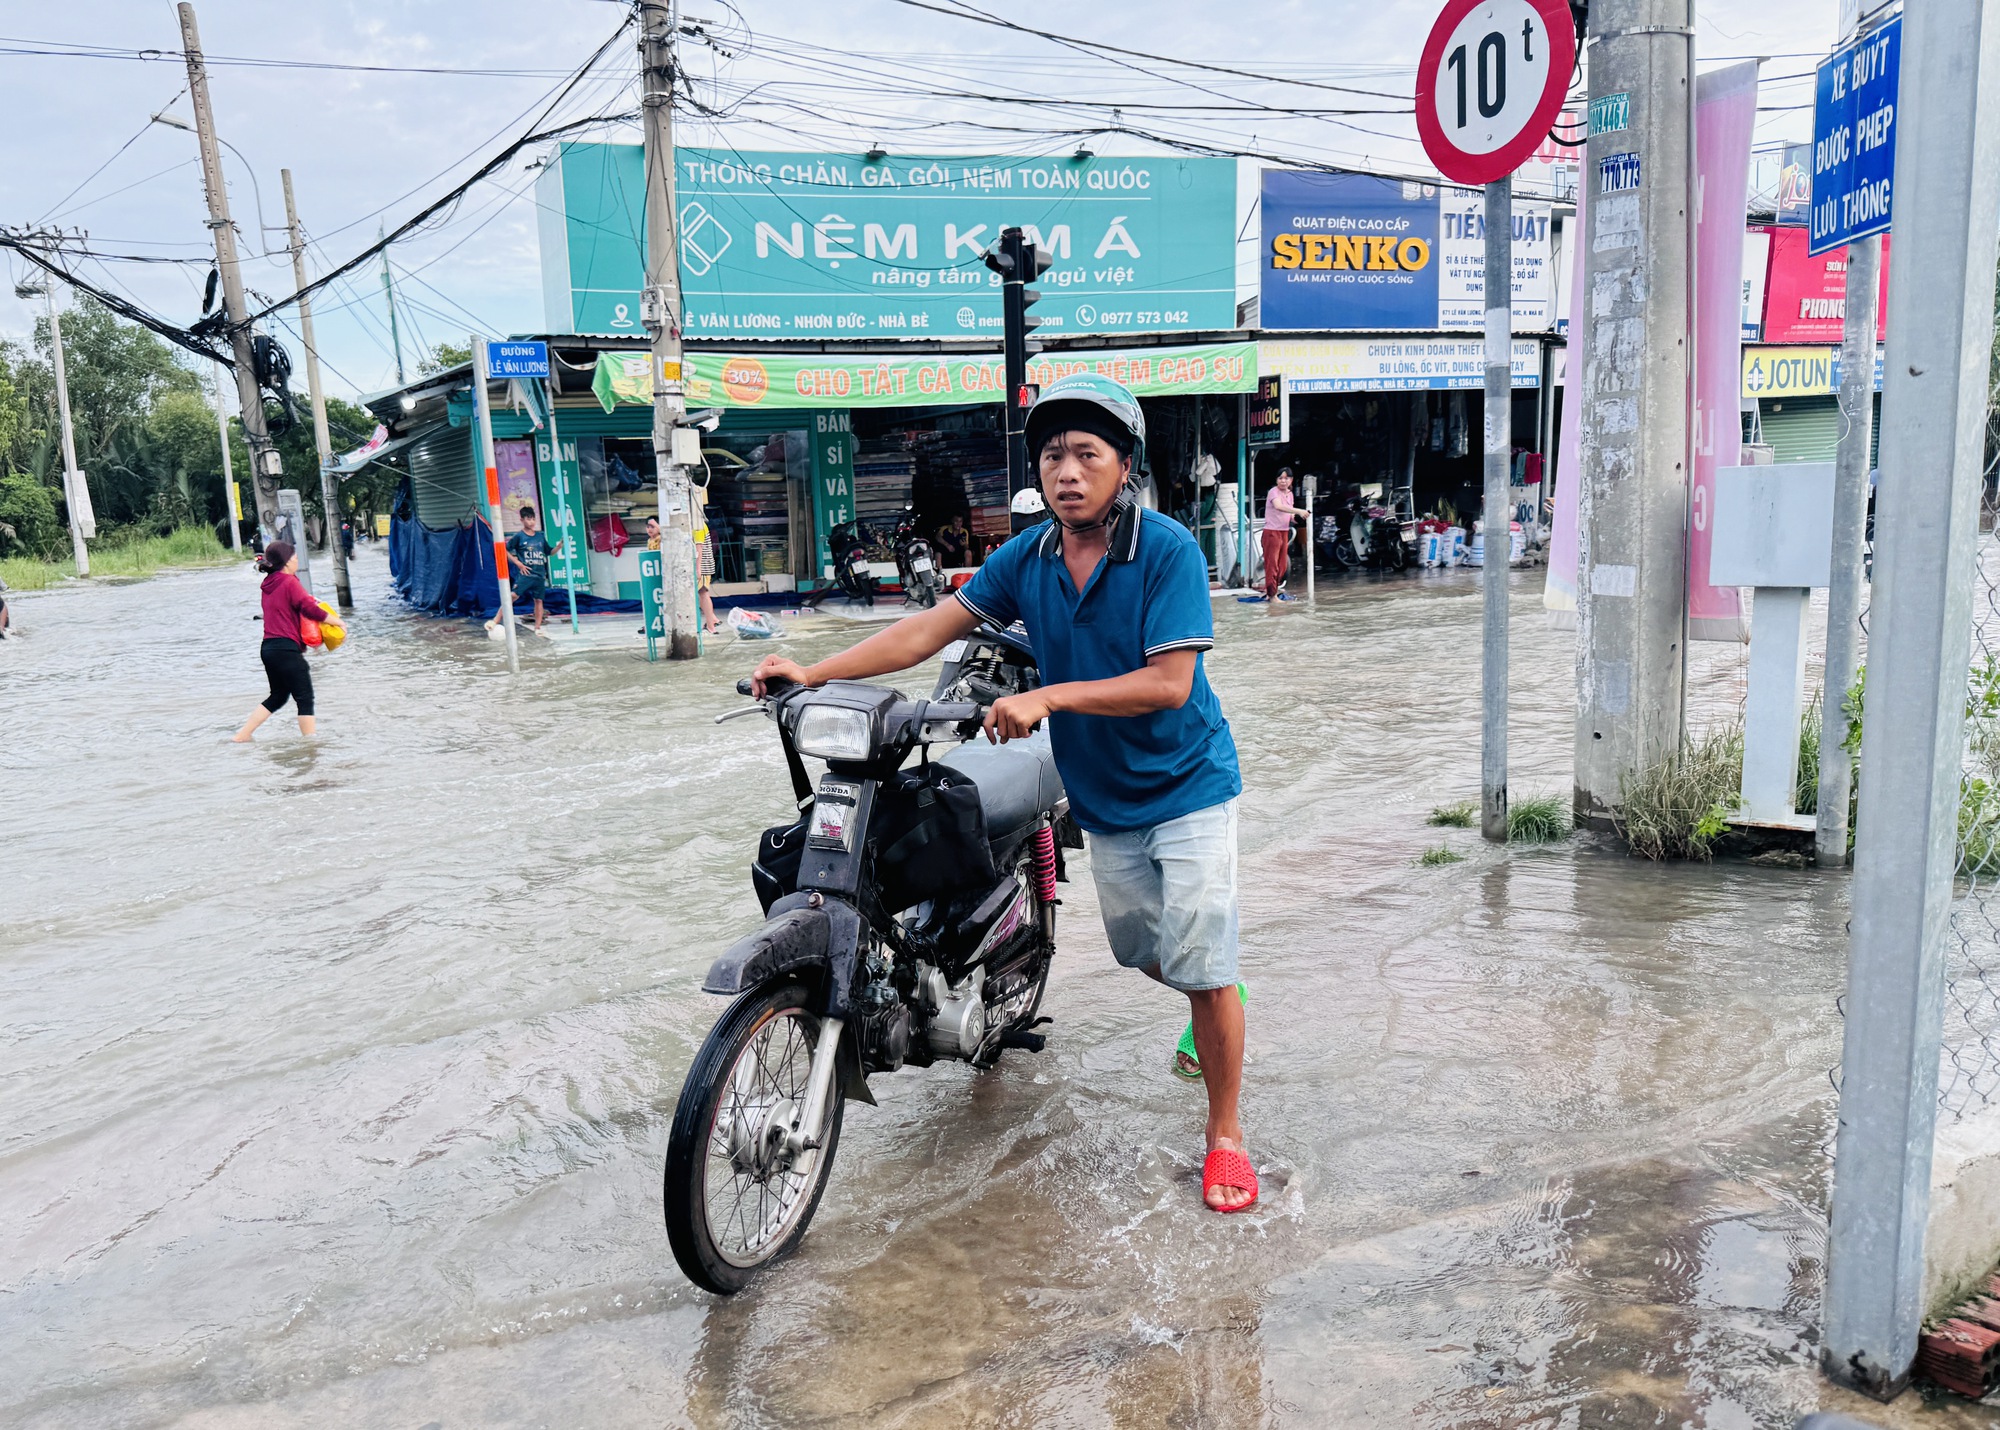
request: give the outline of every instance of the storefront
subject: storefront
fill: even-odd
[[[1405,522],[1429,516],[1468,530],[1483,503],[1484,205],[1478,191],[1357,174],[1270,170],[1263,175],[1259,310],[1261,374],[1284,376],[1291,396],[1289,442],[1260,450],[1252,500],[1259,501],[1282,465],[1316,488],[1322,513],[1355,497],[1392,507]],[[1556,310],[1552,205],[1523,199],[1512,213],[1513,411],[1516,519],[1531,525],[1540,509],[1551,365],[1559,345],[1549,336]]]
[[[689,406],[719,419],[703,438],[705,501],[719,601],[787,601],[832,581],[831,532],[855,520],[879,543],[886,575],[894,570],[886,538],[906,518],[928,537],[959,516],[969,531],[969,562],[1010,533],[1001,411],[1001,362],[993,353],[879,344],[877,351],[802,351],[796,344],[762,350],[692,351],[686,361]],[[552,335],[554,409],[540,383],[495,384],[490,388],[504,529],[518,530],[520,505],[539,506],[552,539],[566,538],[551,571],[558,590],[573,582],[584,603],[636,600],[646,521],[659,506],[651,445],[650,354],[634,342]],[[393,432],[392,461],[410,474],[391,526],[398,586],[415,605],[444,614],[491,608],[496,595],[482,484],[475,460],[469,364],[370,399],[369,406]],[[1235,521],[1233,502],[1218,515],[1216,492],[1237,473],[1236,397],[1255,383],[1255,345],[1225,341],[1121,348],[1082,347],[1039,355],[1029,377],[1044,384],[1071,370],[1105,371],[1131,386],[1148,411],[1156,502],[1188,522],[1221,520]]]
[[[1290,441],[1259,451],[1253,499],[1260,501],[1281,466],[1290,466],[1301,482],[1314,477],[1322,511],[1356,494],[1375,495],[1407,521],[1434,515],[1448,526],[1470,527],[1483,501],[1484,345],[1479,339],[1433,335],[1385,335],[1373,337],[1265,337],[1259,344],[1261,373],[1284,375],[1290,394]],[[1517,337],[1512,348],[1515,504],[1528,510],[1516,520],[1532,521],[1542,474],[1539,434],[1546,430],[1544,374],[1553,352],[1544,339]]]
[[[1833,462],[1841,430],[1838,396],[1841,364],[1838,345],[1747,345],[1743,348],[1741,393],[1745,414],[1745,440],[1771,446],[1776,462]],[[1876,348],[1874,383],[1876,414],[1872,443],[1879,441],[1879,412],[1884,349]],[[1871,444],[1870,466],[1874,465],[1874,448]]]

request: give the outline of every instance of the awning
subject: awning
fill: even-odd
[[[388,440],[377,446],[372,444],[337,458],[329,464],[328,470],[338,477],[344,478],[356,474],[370,463],[382,460],[446,424],[434,423],[421,429]]]

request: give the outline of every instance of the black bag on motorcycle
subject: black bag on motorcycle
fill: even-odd
[[[931,766],[915,771],[904,771],[881,788],[876,815],[877,849],[875,866],[882,907],[892,914],[929,899],[968,889],[989,887],[998,877],[986,831],[979,792],[974,782],[944,767]]]
[[[757,855],[751,870],[753,887],[763,909],[768,914],[770,907],[778,898],[796,892],[799,871],[806,843],[807,828],[805,819],[793,824],[769,828],[760,835]]]

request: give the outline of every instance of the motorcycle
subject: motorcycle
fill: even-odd
[[[1038,1015],[1054,952],[1056,884],[1065,877],[1061,849],[1081,847],[1045,732],[997,746],[975,738],[987,704],[1040,683],[1024,634],[983,627],[950,648],[933,697],[912,700],[882,685],[833,681],[818,690],[780,683],[756,705],[719,718],[764,712],[775,723],[800,810],[798,820],[765,831],[750,873],[767,922],[724,952],[708,970],[704,990],[733,1000],[705,1038],[680,1093],[668,1140],[662,1197],[668,1238],[679,1266],[699,1287],[731,1295],[799,1243],[827,1186],[849,1098],[871,1103],[868,1076],[948,1059],[990,1069],[1006,1049],[1042,1050]],[[817,786],[810,781],[802,756],[827,762]]]
[[[914,508],[906,507],[893,533],[892,544],[907,604],[916,608],[932,608],[946,589],[945,580],[937,568],[929,542],[918,533]]]
[[[833,558],[836,588],[849,598],[872,607],[877,593],[876,581],[866,564],[870,558],[868,539],[858,520],[852,520],[834,525],[828,537]]]
[[[1409,563],[1410,547],[1404,526],[1393,509],[1373,502],[1358,494],[1348,500],[1338,515],[1323,519],[1319,536],[1321,554],[1340,568],[1361,566],[1400,571]]]

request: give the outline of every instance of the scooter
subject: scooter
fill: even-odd
[[[1333,524],[1332,541],[1326,541],[1327,523],[1322,524],[1322,549],[1332,562],[1343,567],[1361,566],[1400,571],[1408,565],[1410,554],[1404,526],[1393,509],[1376,503],[1359,493],[1348,500],[1339,516],[1330,520]]]
[[[907,604],[918,609],[934,606],[946,589],[944,578],[937,569],[930,543],[918,533],[914,508],[906,506],[893,534],[892,544]]]
[[[834,681],[817,690],[779,682],[758,704],[719,718],[764,712],[775,724],[801,815],[762,834],[750,875],[767,922],[728,948],[710,967],[703,988],[732,1000],[705,1039],[682,1086],[668,1138],[663,1199],[667,1236],[678,1264],[694,1283],[717,1294],[734,1294],[794,1247],[804,1235],[829,1179],[848,1098],[872,1103],[870,1075],[952,1060],[990,1069],[1007,1049],[1042,1050],[1038,1013],[1054,952],[1057,882],[1064,877],[1061,849],[1080,847],[1046,733],[998,745],[975,739],[986,704],[1040,683],[1024,633],[983,628],[949,648],[933,697],[912,700],[883,685]],[[801,757],[827,762],[815,786]]]
[[[834,526],[829,534],[829,543],[833,558],[836,586],[848,598],[873,607],[878,590],[874,575],[866,569],[869,556],[868,539],[858,520],[851,520]]]

